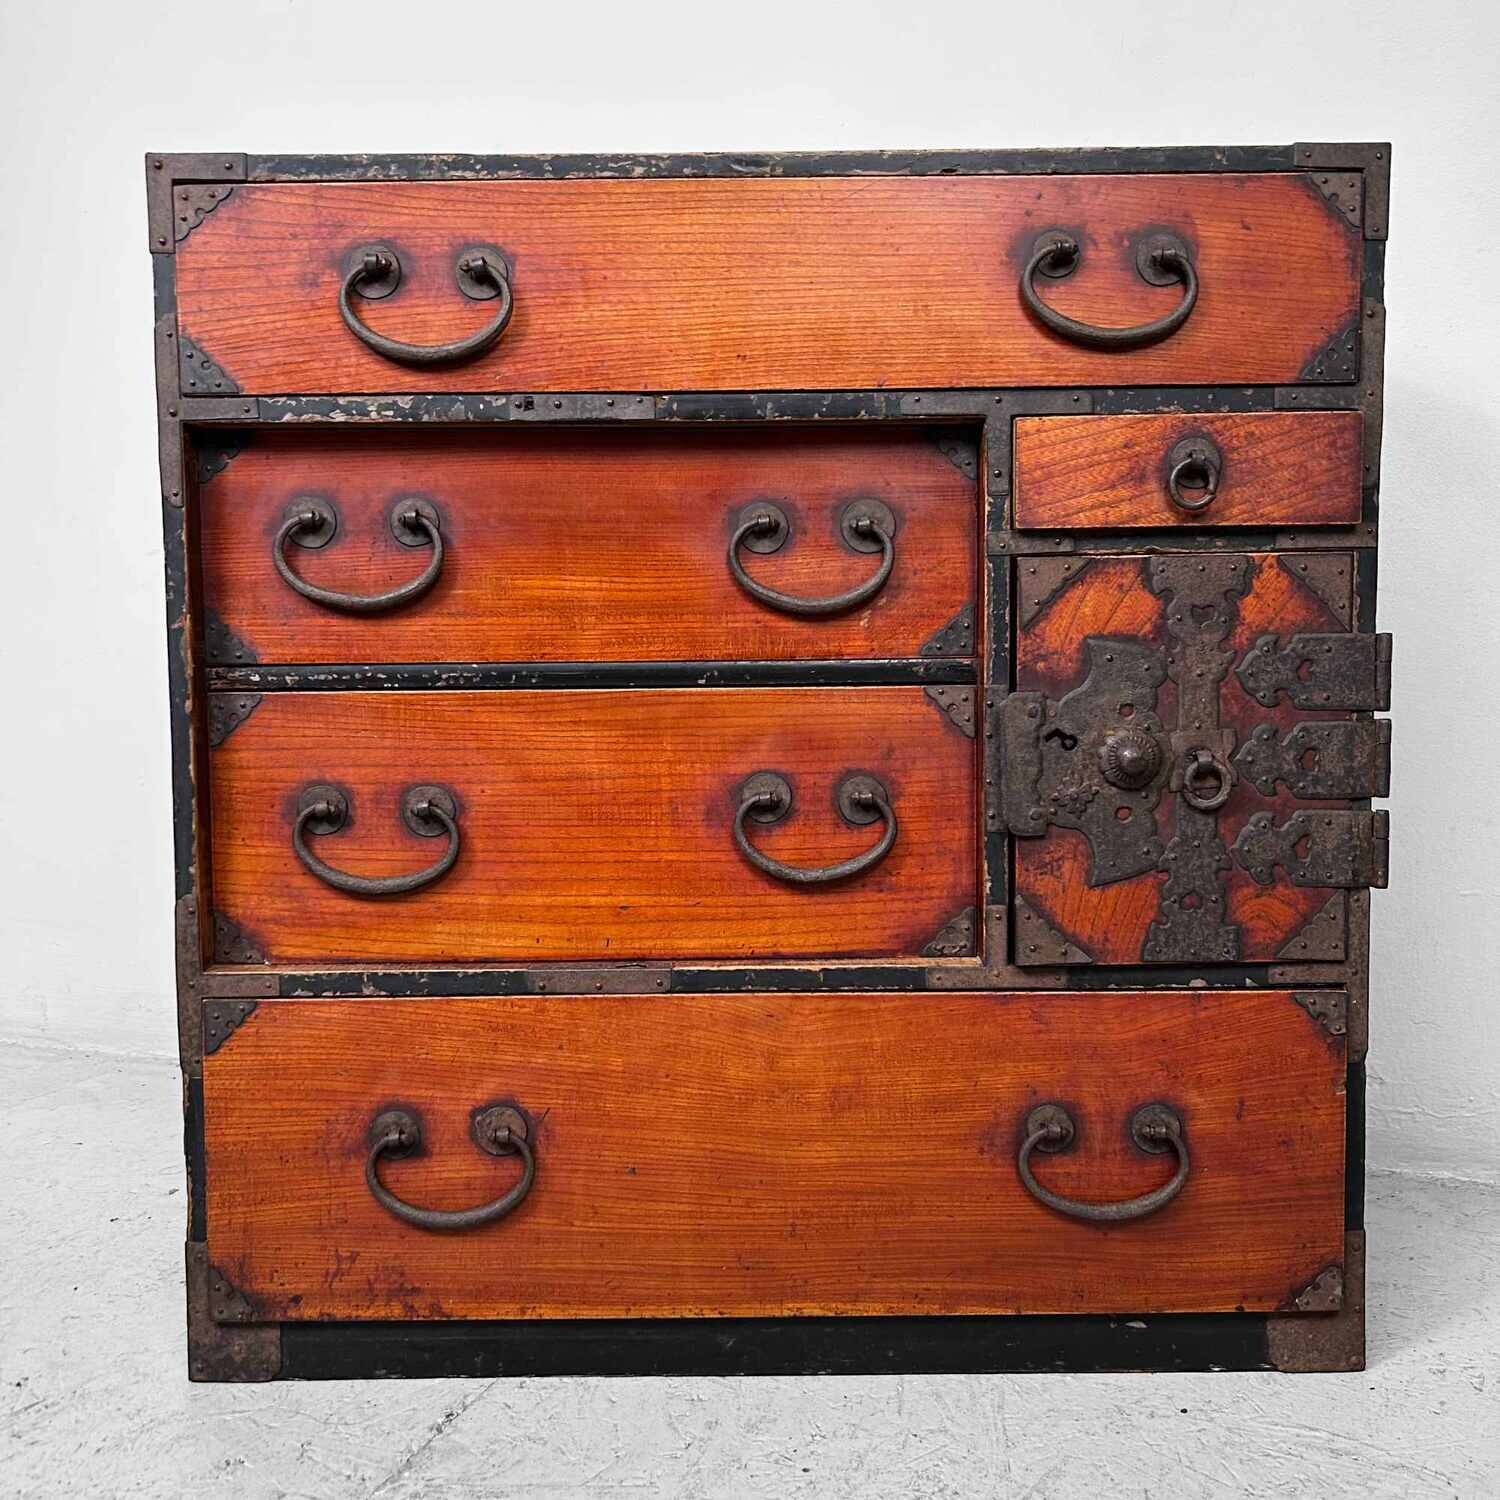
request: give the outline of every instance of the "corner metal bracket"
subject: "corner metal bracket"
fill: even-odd
[[[950,962],[928,968],[925,975],[926,988],[933,991],[1034,991],[1066,988],[1066,976],[1060,969],[1023,969],[1008,960],[1010,917],[1005,906],[997,904],[983,908],[983,944],[977,959],[966,962]]]
[[[1272,1368],[1287,1373],[1355,1371],[1365,1368],[1364,1308],[1365,1298],[1365,1232],[1348,1230],[1344,1237],[1344,1258],[1341,1270],[1341,1300],[1335,1311],[1321,1313],[1311,1310],[1272,1315],[1267,1320],[1267,1360]],[[1292,1305],[1307,1289],[1293,1294]]]
[[[945,686],[928,686],[923,689],[924,695],[938,707],[957,730],[968,738],[975,739],[975,690],[971,687]]]
[[[1296,143],[1292,151],[1295,167],[1317,174],[1359,171],[1363,180],[1363,235],[1366,240],[1383,240],[1387,238],[1391,149],[1388,142],[1368,143]]]
[[[234,1000],[206,1000],[202,1006],[203,1057],[215,1054],[259,1007],[255,1000],[238,999]]]
[[[216,748],[223,744],[234,731],[251,716],[262,700],[262,695],[255,693],[232,693],[215,691],[208,694],[207,730],[210,748]]]
[[[145,158],[148,218],[148,247],[156,255],[173,255],[179,238],[175,190],[181,184],[243,182],[247,176],[247,157],[242,153],[173,153],[151,152]]]
[[[1026,628],[1081,573],[1088,567],[1090,559],[1082,557],[1031,557],[1020,560],[1016,566],[1019,598],[1019,623]]]
[[[213,914],[213,953],[215,963],[244,964],[262,964],[268,961],[264,953],[253,938],[232,919],[216,910]]]
[[[209,1264],[206,1244],[188,1242],[185,1250],[186,1268],[189,1378],[194,1381],[266,1382],[277,1378],[282,1364],[281,1328],[279,1324],[239,1325],[237,1319],[219,1319],[218,1308],[230,1311],[237,1306],[236,1298],[248,1307],[248,1300]]]
[[[1323,907],[1307,920],[1277,954],[1278,961],[1295,962],[1342,961],[1346,952],[1347,909],[1349,893],[1342,889],[1333,893]]]
[[[1344,990],[1332,990],[1294,992],[1291,999],[1331,1036],[1341,1037],[1346,1035],[1347,1023],[1347,996]]]
[[[233,192],[233,185],[220,186],[196,184],[176,187],[172,201],[175,243],[180,243]]]
[[[1347,554],[1333,553],[1329,554],[1307,553],[1296,556],[1278,553],[1276,559],[1279,568],[1310,591],[1336,618],[1345,631],[1353,630],[1353,559]]]
[[[951,918],[921,950],[921,956],[938,957],[956,957],[972,954],[975,950],[975,933],[976,913],[974,907],[967,907]]]
[[[1284,1311],[1304,1313],[1331,1313],[1339,1311],[1343,1301],[1343,1268],[1341,1264],[1333,1264],[1326,1267],[1315,1277],[1303,1287],[1293,1292],[1282,1306]]]
[[[248,433],[242,432],[213,430],[194,435],[194,474],[199,485],[206,484],[227,468],[230,462],[248,446],[250,438]]]
[[[240,394],[241,388],[229,373],[185,334],[178,331],[180,392],[184,397],[199,396],[226,396]]]
[[[1013,895],[1012,900],[1015,916],[1015,955],[1018,965],[1079,965],[1093,963],[1093,957],[1058,931],[1020,895]]]
[[[210,665],[231,663],[258,664],[259,657],[252,647],[233,631],[213,609],[205,608],[203,615],[203,639],[205,658]]]
[[[1317,171],[1310,174],[1307,179],[1311,186],[1328,204],[1333,212],[1343,219],[1349,226],[1357,230],[1362,230],[1363,190],[1363,177],[1361,172]]]
[[[1333,335],[1303,366],[1297,379],[1303,383],[1328,384],[1343,384],[1358,381],[1360,372],[1360,320],[1356,317]]]
[[[918,654],[922,657],[963,657],[972,653],[974,641],[974,606],[967,603],[951,620],[932,635],[920,646]]]
[[[971,480],[978,480],[978,443],[973,437],[947,432],[934,435],[934,445],[939,453],[962,475]]]

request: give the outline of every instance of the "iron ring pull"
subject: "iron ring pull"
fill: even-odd
[[[1170,465],[1167,481],[1168,494],[1173,504],[1185,512],[1194,513],[1204,510],[1215,500],[1222,470],[1222,459],[1217,446],[1205,439],[1184,441],[1176,446],[1169,455]],[[1190,496],[1184,493],[1181,483],[1189,475],[1201,475],[1205,481],[1200,495]]]
[[[481,299],[498,298],[499,306],[490,323],[469,337],[442,345],[420,345],[388,338],[365,325],[351,306],[351,294],[365,285],[377,285],[376,297],[388,296],[400,279],[400,263],[393,251],[383,248],[370,248],[357,255],[339,290],[339,311],[346,326],[370,349],[392,362],[424,366],[458,362],[480,355],[499,339],[513,312],[513,296],[505,264],[495,253],[481,250],[462,255],[454,272],[465,295]]]
[[[1172,1179],[1157,1189],[1132,1199],[1106,1203],[1091,1203],[1064,1197],[1042,1186],[1033,1175],[1029,1161],[1034,1150],[1052,1153],[1068,1149],[1077,1134],[1071,1115],[1061,1104],[1049,1103],[1034,1108],[1027,1116],[1017,1162],[1018,1173],[1028,1192],[1041,1203],[1068,1216],[1091,1222],[1110,1223],[1139,1219],[1159,1210],[1180,1194],[1189,1174],[1190,1162],[1179,1113],[1164,1104],[1148,1104],[1136,1110],[1129,1123],[1130,1138],[1140,1149],[1157,1154],[1172,1150],[1177,1156],[1177,1167]]]
[[[767,856],[751,845],[744,826],[748,816],[765,825],[781,821],[792,809],[793,798],[789,783],[777,773],[763,772],[751,776],[741,787],[732,829],[739,851],[757,869],[785,883],[804,886],[832,883],[863,873],[883,861],[897,839],[898,822],[884,785],[874,777],[862,773],[846,776],[835,791],[835,803],[846,822],[858,825],[881,819],[885,828],[878,842],[863,853],[831,865],[809,869],[790,865]]]
[[[1136,258],[1137,272],[1150,283],[1164,285],[1176,280],[1184,286],[1181,301],[1171,312],[1153,321],[1130,327],[1107,327],[1086,323],[1056,311],[1043,301],[1034,284],[1039,273],[1059,278],[1070,275],[1081,259],[1081,245],[1075,236],[1053,231],[1036,240],[1020,281],[1021,298],[1030,312],[1051,331],[1073,343],[1109,351],[1123,351],[1144,347],[1168,337],[1182,327],[1192,313],[1198,298],[1199,284],[1193,261],[1185,244],[1174,236],[1155,236],[1140,245]]]
[[[293,572],[284,555],[287,542],[302,533],[324,538],[314,545],[321,545],[331,537],[335,524],[333,509],[321,500],[292,503],[273,542],[273,559],[277,572],[290,588],[305,598],[328,609],[357,614],[374,614],[393,610],[427,593],[438,579],[446,557],[437,510],[425,502],[401,502],[391,514],[391,524],[400,539],[403,530],[424,536],[433,553],[425,569],[414,579],[387,592],[371,595],[355,595],[327,589],[306,581]]]
[[[875,596],[887,583],[893,568],[895,519],[888,507],[879,502],[856,502],[845,508],[838,525],[846,540],[860,551],[879,549],[883,557],[875,573],[863,583],[840,594],[820,599],[801,598],[772,589],[752,579],[741,564],[739,555],[742,545],[754,538],[762,544],[755,550],[778,551],[790,535],[790,523],[780,507],[769,503],[753,504],[742,514],[728,546],[727,561],[736,583],[755,600],[783,613],[803,617],[830,616],[857,607]]]
[[[308,832],[323,835],[337,833],[349,819],[349,799],[333,787],[316,785],[305,788],[300,797],[292,833],[293,848],[300,862],[312,874],[334,889],[357,896],[387,896],[409,893],[436,882],[454,866],[460,850],[460,836],[453,799],[443,788],[431,786],[412,787],[403,795],[402,818],[410,830],[425,837],[447,834],[448,846],[436,863],[406,874],[387,877],[361,877],[334,868],[314,854],[305,840]]]
[[[535,1157],[527,1138],[527,1122],[520,1110],[510,1106],[490,1106],[475,1115],[470,1131],[477,1146],[490,1155],[518,1155],[522,1164],[522,1174],[513,1186],[491,1202],[463,1210],[439,1210],[411,1204],[392,1193],[379,1179],[378,1166],[383,1156],[397,1158],[411,1154],[421,1143],[421,1126],[417,1115],[400,1108],[383,1112],[372,1122],[364,1176],[370,1193],[382,1207],[403,1222],[425,1230],[458,1231],[476,1228],[506,1217],[527,1197],[535,1179]]]

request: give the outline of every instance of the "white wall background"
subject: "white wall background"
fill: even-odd
[[[1090,0],[1043,6],[864,3],[423,5],[385,0],[15,4],[0,3],[0,352],[4,382],[0,413],[0,630],[5,666],[0,747],[0,1038],[163,1056],[175,1053],[165,661],[142,154],[151,150],[548,152],[1245,143],[1391,138],[1394,148],[1380,625],[1397,633],[1392,888],[1375,896],[1370,1158],[1376,1166],[1496,1180],[1500,1114],[1500,1001],[1496,981],[1500,831],[1500,409],[1500,75],[1496,13],[1470,0],[1367,0],[1337,4]]]

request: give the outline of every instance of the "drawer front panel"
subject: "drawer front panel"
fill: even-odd
[[[213,901],[270,960],[362,963],[510,961],[917,955],[954,916],[975,904],[977,887],[975,744],[921,688],[266,694],[210,754]],[[292,843],[304,795],[326,786],[345,801],[342,827],[304,824],[304,848],[338,873],[387,881],[440,863],[453,841],[429,816],[423,837],[402,819],[405,794],[422,785],[446,790],[460,850],[452,867],[421,889],[378,897],[342,891],[304,866]],[[797,884],[754,866],[753,854],[796,869],[820,869],[878,851],[894,825],[867,802],[851,824],[834,804],[837,791],[857,776],[873,778],[894,817],[895,839],[870,868],[827,883]],[[793,805],[777,822],[744,818],[742,852],[734,829],[748,781],[769,772],[789,787]],[[944,689],[959,696],[972,717],[972,690]]]
[[[1014,499],[1016,526],[1037,529],[1118,529],[1167,527],[1353,525],[1361,515],[1361,413],[1340,411],[1307,413],[1185,414],[1021,418],[1014,423]]]
[[[1201,553],[1018,560],[1016,686],[1001,710],[1004,814],[1015,839],[1016,960],[1022,964],[1271,962],[1346,958],[1346,891],[1385,884],[1386,815],[1353,805],[1389,790],[1389,724],[1356,714],[1389,707],[1389,637],[1352,632],[1354,559],[1349,553]]]
[[[257,437],[201,489],[206,604],[228,630],[210,632],[205,645],[213,662],[296,662],[762,660],[915,657],[975,599],[977,508],[973,440],[915,431],[511,431],[502,429],[380,433],[274,431]],[[370,615],[304,598],[278,571],[273,557],[286,514],[311,496],[337,510],[337,533],[323,546],[281,543],[288,566],[310,585],[362,597],[390,590],[421,574],[433,548],[402,544],[389,519],[397,506],[419,496],[436,510],[444,553],[438,579],[421,597]],[[884,562],[878,543],[847,538],[839,523],[865,501],[879,501],[894,522],[890,575],[866,602],[834,614],[805,617],[754,597],[732,574],[728,548],[742,519],[769,500],[786,516],[792,533],[767,554],[752,534],[735,554],[752,581],[798,600],[826,600],[873,581]],[[972,655],[973,626],[930,646],[927,654]],[[967,443],[967,476],[938,446]]]
[[[1303,173],[1265,174],[285,184],[236,186],[176,249],[185,394],[338,392],[773,389],[1287,382],[1355,378],[1361,238]],[[1202,288],[1189,317],[1171,336],[1123,352],[1094,348],[1048,330],[1022,302],[1021,280],[1039,234],[1066,230],[1082,248],[1073,274],[1033,277],[1043,307],[1098,327],[1132,327],[1169,315],[1185,298],[1180,281],[1154,286],[1137,271],[1137,249],[1167,231],[1183,242]],[[512,314],[500,337],[474,359],[416,366],[376,354],[340,316],[340,287],[372,244],[399,260],[399,285],[377,300],[349,292],[350,316],[379,336],[429,346],[471,338],[495,322],[500,299],[465,296],[456,267],[477,247],[497,258],[513,294]]]
[[[238,1291],[221,1315],[251,1320],[1263,1311],[1285,1306],[1342,1259],[1345,1046],[1286,992],[1165,994],[676,996],[262,1003],[205,1062],[208,1251],[214,1269]],[[1126,1123],[1142,1104],[1163,1104],[1178,1118],[1189,1167],[1180,1192],[1162,1207],[1122,1223],[1087,1222],[1041,1203],[1022,1184],[1016,1161],[1031,1110],[1061,1100],[1077,1129],[1070,1148],[1030,1158],[1043,1190],[1091,1204],[1138,1198],[1173,1179],[1175,1158],[1132,1145]],[[493,1202],[519,1182],[521,1162],[475,1148],[474,1119],[495,1103],[519,1110],[536,1166],[529,1191],[503,1219],[446,1233],[408,1223],[399,1205],[455,1212]],[[372,1122],[393,1110],[418,1122],[418,1149],[376,1161],[375,1181],[399,1203],[380,1205],[364,1177]]]

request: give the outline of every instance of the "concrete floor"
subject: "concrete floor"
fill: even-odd
[[[702,1380],[434,1381],[191,1387],[185,1379],[181,1292],[183,1211],[178,1072],[169,1062],[11,1046],[0,1050],[0,1092],[9,1122],[0,1233],[0,1496],[220,1496],[280,1497],[701,1496],[1019,1497],[1229,1496],[1492,1497],[1500,1493],[1500,1189],[1379,1174],[1371,1179],[1369,1213],[1371,1368],[1361,1375],[1056,1376]]]

